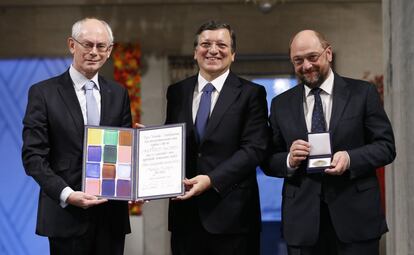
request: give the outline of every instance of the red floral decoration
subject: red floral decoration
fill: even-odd
[[[140,47],[138,43],[134,44],[129,43],[127,44],[120,43],[116,43],[113,50],[114,68],[114,77],[116,81],[117,81],[127,88],[129,95],[131,103],[131,111],[133,119],[133,123],[136,123],[140,121],[141,113],[141,71],[140,73],[141,65],[141,52]]]
[[[134,44],[130,43],[115,43],[113,50],[114,68],[114,76],[115,80],[127,88],[130,99],[131,105],[131,111],[132,115],[133,123],[139,123],[141,115],[141,54],[140,45],[137,43]],[[142,212],[142,203],[138,202],[129,202],[130,215],[140,215]]]

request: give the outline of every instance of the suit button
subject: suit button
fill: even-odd
[[[198,153],[198,155],[197,153],[198,157],[202,157],[202,153]]]

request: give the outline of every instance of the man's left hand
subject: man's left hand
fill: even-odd
[[[325,173],[332,175],[342,175],[349,167],[349,161],[350,161],[348,153],[345,151],[339,151],[334,154],[333,159],[331,163],[331,167],[327,169],[325,169]]]
[[[205,175],[198,175],[190,179],[186,179],[183,181],[186,188],[186,192],[182,196],[178,196],[174,199],[176,200],[185,200],[190,198],[194,196],[198,196],[199,195],[210,188],[211,186],[211,181],[209,176]]]

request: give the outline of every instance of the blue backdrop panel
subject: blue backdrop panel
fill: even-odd
[[[261,208],[262,220],[261,247],[260,255],[286,255],[287,252],[285,243],[281,236],[281,203],[282,199],[281,192],[283,184],[283,179],[266,176],[259,167],[257,173],[257,178],[259,186],[259,191]],[[267,99],[269,110],[272,99],[290,88],[296,85],[297,82],[295,78],[291,77],[275,77],[273,78],[262,78],[252,79],[252,81],[262,85],[265,87],[267,94]]]
[[[281,201],[282,199],[281,192],[283,184],[283,179],[265,176],[261,169],[258,169],[257,174],[257,178],[259,186],[261,209],[262,217],[262,221],[266,222],[270,222],[281,221]],[[252,81],[259,84],[264,86],[266,90],[267,94],[267,101],[270,114],[270,106],[272,99],[276,96],[293,87],[297,84],[297,80],[293,77],[277,77],[273,78],[258,78],[252,79]]]
[[[52,59],[38,58],[33,58],[29,59],[14,59],[0,60],[0,172],[0,254],[5,255],[29,255],[48,254],[48,246],[47,239],[36,235],[35,228],[39,187],[31,177],[26,176],[21,162],[22,130],[22,120],[25,110],[27,102],[27,93],[30,86],[39,81],[58,75],[67,69],[71,62],[71,58],[56,58]]]

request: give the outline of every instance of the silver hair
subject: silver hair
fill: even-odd
[[[79,20],[73,24],[72,29],[72,37],[76,39],[78,39],[79,35],[80,35],[82,26],[84,22],[91,19],[95,19],[102,23],[105,27],[107,31],[109,36],[110,44],[112,44],[114,40],[114,39],[111,27],[108,24],[108,23],[103,20],[102,20],[95,18],[86,18]]]

